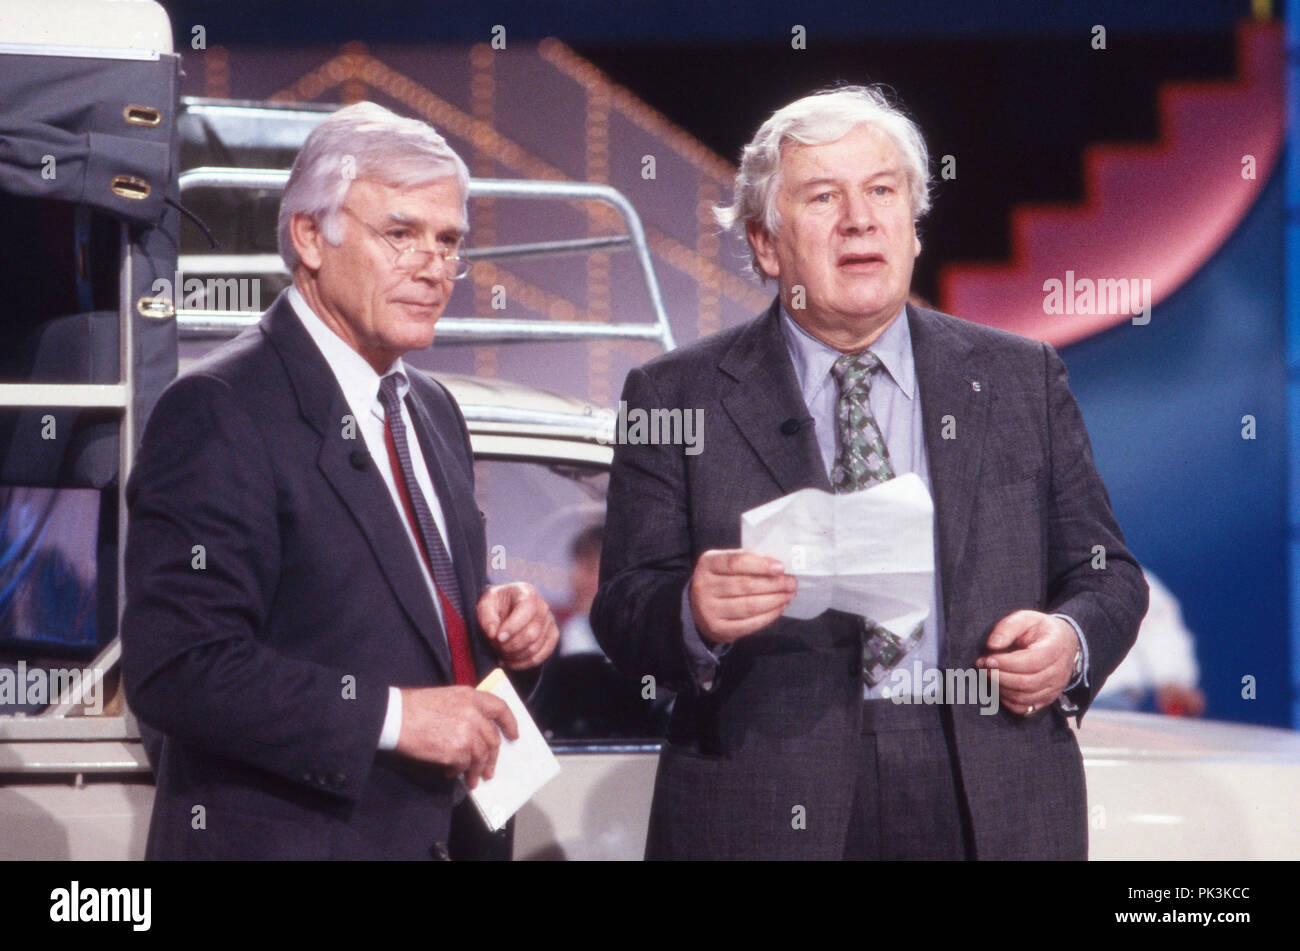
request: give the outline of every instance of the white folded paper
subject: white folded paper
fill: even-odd
[[[503,737],[497,756],[493,778],[479,781],[469,794],[485,823],[493,831],[498,831],[543,786],[560,773],[559,764],[508,677],[501,668],[497,668],[476,688],[492,693],[508,705],[516,720],[519,736],[513,741]]]
[[[934,562],[933,503],[923,482],[917,475],[910,473],[855,493],[833,494],[812,488],[801,490],[741,514],[742,548],[779,560],[798,580],[798,592],[783,614],[796,619],[811,619],[832,608],[868,617],[897,634],[907,634],[928,615],[933,588]]]

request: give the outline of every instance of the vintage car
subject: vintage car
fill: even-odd
[[[1099,859],[1174,858],[1178,859],[1293,858],[1300,856],[1300,831],[1293,817],[1294,788],[1300,779],[1300,736],[1282,729],[1100,710],[1088,714],[1079,733],[1088,781],[1091,857]],[[102,713],[89,717],[74,709],[0,718],[0,859],[142,857],[152,798],[151,773],[136,723],[116,692],[115,650],[100,658],[110,690]],[[562,563],[568,541],[599,517],[612,450],[610,416],[586,401],[495,381],[445,375],[470,424],[482,508],[488,516],[490,548],[506,551],[502,576],[513,574],[513,563]],[[607,714],[586,719],[607,725],[599,736],[570,712],[548,725],[545,696],[535,711],[563,768],[517,815],[513,850],[517,859],[636,859],[642,855],[658,751],[658,735],[647,735],[643,718],[612,724]],[[567,707],[606,708],[611,681],[600,657],[559,676],[570,692]],[[563,579],[556,579],[547,592],[563,604]],[[535,514],[519,519],[521,507]]]

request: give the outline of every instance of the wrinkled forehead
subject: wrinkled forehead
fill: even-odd
[[[408,185],[361,178],[351,182],[343,202],[350,207],[361,207],[382,222],[405,225],[414,229],[442,234],[452,232],[462,236],[468,231],[465,196],[457,179],[453,176],[445,176],[417,185]]]
[[[780,151],[780,170],[783,177],[801,177],[829,172],[870,175],[885,171],[905,172],[905,164],[901,151],[890,135],[871,124],[861,124],[851,128],[843,135],[836,139],[818,143],[807,143],[788,137],[783,141]]]

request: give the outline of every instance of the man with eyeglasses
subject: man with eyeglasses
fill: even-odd
[[[499,663],[527,688],[559,639],[551,609],[530,584],[487,585],[484,523],[474,501],[472,457],[467,428],[451,395],[438,382],[405,366],[402,355],[429,347],[456,280],[465,276],[468,176],[464,163],[430,126],[362,102],[335,112],[309,135],[287,182],[279,215],[279,245],[294,282],[253,328],[215,350],[167,389],[149,421],[128,488],[127,602],[122,627],[124,683],[133,711],[164,735],[147,853],[150,858],[506,858],[509,837],[487,833],[464,792],[492,774],[502,736],[518,735],[507,705],[473,686]]]

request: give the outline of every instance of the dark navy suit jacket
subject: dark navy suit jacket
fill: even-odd
[[[438,768],[376,751],[391,686],[435,686],[453,683],[448,650],[425,582],[395,506],[357,428],[346,424],[350,410],[327,363],[282,294],[257,325],[216,350],[168,387],[153,411],[128,485],[127,600],[122,629],[124,683],[129,703],[141,720],[164,733],[147,855],[154,858],[432,858],[449,840],[455,786]],[[472,458],[466,425],[449,392],[427,376],[412,372],[408,406],[443,512],[480,676],[496,663],[471,610],[487,583],[484,526],[473,496]]]

